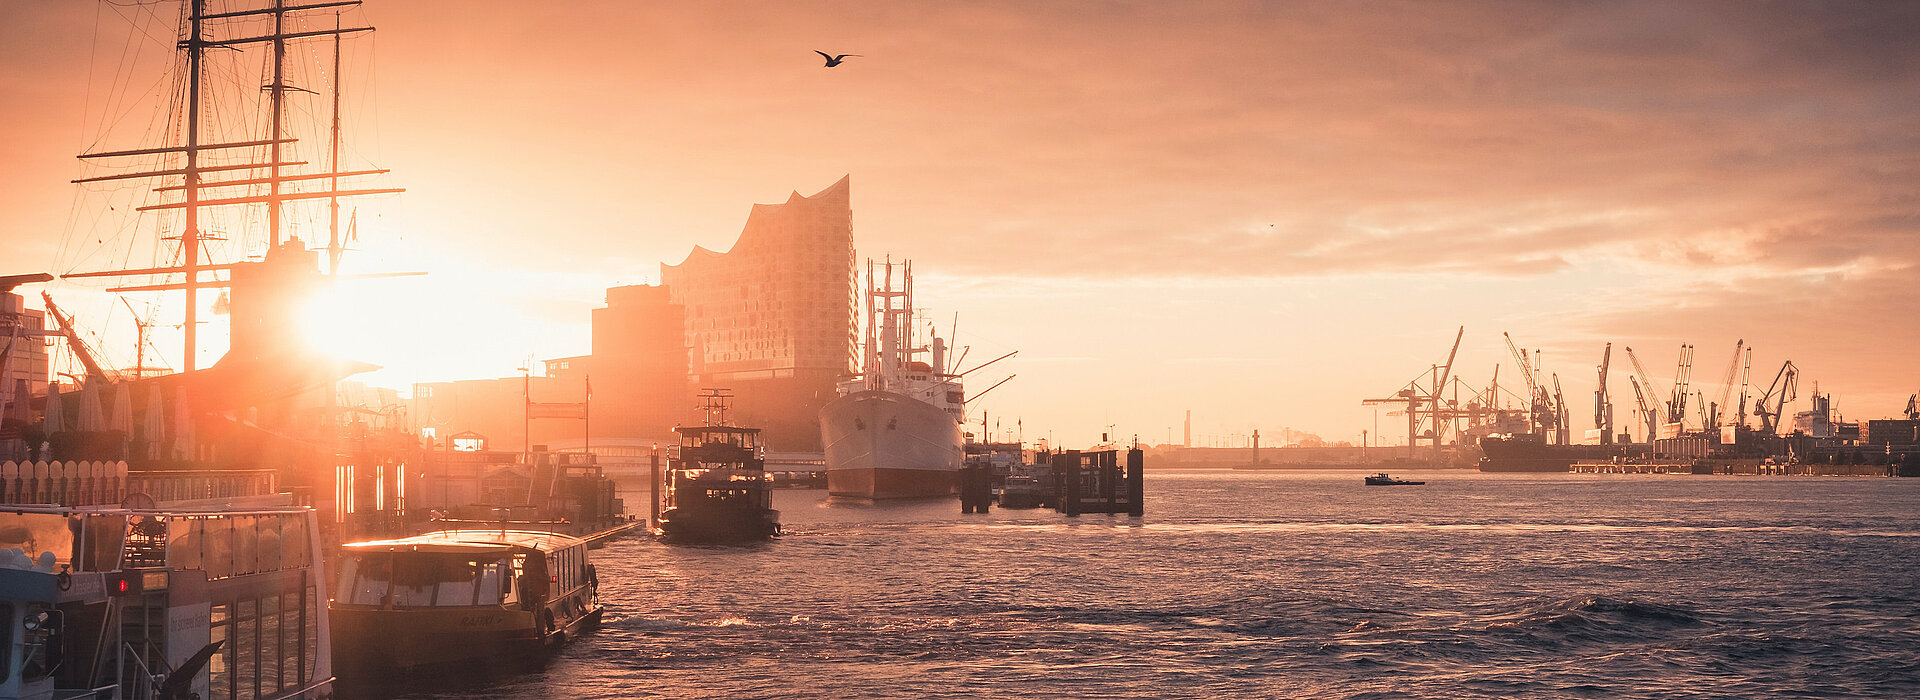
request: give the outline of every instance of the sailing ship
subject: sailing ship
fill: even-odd
[[[145,216],[153,231],[153,262],[125,259],[135,246],[120,238],[112,252],[77,252],[69,261],[109,260],[121,269],[60,273],[61,280],[120,279],[107,293],[182,292],[182,350],[174,372],[147,366],[148,330],[169,324],[140,319],[133,369],[114,369],[84,341],[75,320],[43,291],[44,312],[27,309],[12,288],[54,280],[46,273],[0,276],[0,374],[8,402],[0,429],[0,502],[10,503],[0,521],[0,609],[20,616],[4,651],[18,673],[0,675],[0,697],[186,698],[191,697],[321,698],[335,695],[322,552],[337,531],[390,512],[409,442],[384,438],[403,433],[397,423],[347,417],[334,402],[337,381],[372,366],[329,358],[306,347],[297,328],[302,303],[336,276],[352,223],[342,236],[340,201],[400,189],[343,186],[343,180],[386,172],[342,167],[340,113],[341,38],[372,30],[344,23],[359,0],[290,4],[283,0],[223,3],[185,0],[179,38],[165,42],[184,56],[171,98],[156,106],[156,131],[174,135],[167,145],[88,152],[79,157],[96,168],[74,183],[125,198],[125,180],[155,183],[146,199],[113,209]],[[290,118],[292,98],[331,91],[333,118],[324,149],[303,149]],[[230,347],[212,366],[201,366],[204,291],[223,290],[214,309],[230,317]],[[60,335],[85,371],[67,391],[53,381],[38,336]],[[255,222],[260,259],[219,261],[228,236]],[[296,214],[326,222],[327,246],[313,250],[294,233]],[[265,74],[265,85],[210,86],[209,77]],[[332,69],[295,70],[298,56],[331,59]],[[241,104],[214,107],[215,95],[237,95]],[[302,169],[308,157],[325,155],[325,168]],[[326,204],[326,214],[297,208],[299,202]],[[311,505],[340,509],[321,519]],[[295,73],[313,78],[305,88],[296,84]],[[147,29],[132,27],[136,47]]]
[[[922,346],[913,317],[911,264],[888,260],[877,277],[873,261],[868,261],[866,301],[868,320],[862,372],[840,383],[840,396],[823,407],[820,417],[829,495],[873,499],[948,496],[955,491],[962,462],[965,396],[960,374],[948,371],[946,341],[936,336]]]

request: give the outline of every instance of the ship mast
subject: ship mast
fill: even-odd
[[[269,205],[269,240],[275,248],[282,242],[283,206],[286,201],[327,198],[336,210],[339,196],[402,193],[403,188],[339,189],[340,177],[387,173],[383,170],[338,171],[338,38],[345,34],[372,31],[372,26],[341,28],[330,29],[295,32],[286,31],[287,12],[358,6],[361,0],[341,0],[289,6],[284,0],[273,0],[269,7],[207,14],[205,0],[188,0],[188,36],[177,45],[186,52],[188,76],[184,142],[182,146],[81,154],[81,159],[184,154],[184,167],[115,174],[74,180],[76,184],[139,178],[183,176],[182,185],[155,187],[155,191],[182,191],[182,201],[137,207],[135,211],[182,209],[185,223],[181,235],[181,261],[177,266],[70,273],[62,278],[115,277],[182,273],[184,279],[178,282],[109,288],[110,292],[178,290],[185,291],[183,371],[192,373],[197,368],[198,290],[226,286],[228,281],[200,279],[201,273],[233,268],[233,264],[202,264],[201,209],[205,207],[265,203]],[[296,141],[285,134],[284,115],[286,41],[323,36],[335,37],[335,100],[333,157],[326,173],[285,174],[281,168],[305,163],[285,160],[282,145]],[[234,48],[256,43],[272,43],[272,81],[267,87],[271,113],[269,134],[262,140],[209,144],[201,143],[204,59],[208,47]],[[213,40],[206,37],[205,20],[270,15],[274,18],[274,32],[268,35]],[[269,160],[203,167],[202,152],[261,146],[269,147]],[[203,189],[262,186],[268,185],[267,195],[203,198]],[[205,181],[202,173],[266,169],[267,177]],[[286,182],[326,179],[330,187],[321,191],[292,192],[281,189]],[[337,244],[331,256],[337,267]],[[337,212],[333,226],[337,242]]]
[[[196,367],[197,327],[197,304],[199,239],[199,196],[200,192],[198,128],[200,109],[202,64],[205,48],[202,38],[205,0],[192,0],[190,10],[190,34],[184,44],[187,52],[189,79],[187,123],[185,139],[186,166],[184,176],[185,225],[182,234],[182,247],[185,302],[183,372],[193,372]]]

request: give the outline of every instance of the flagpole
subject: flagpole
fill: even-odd
[[[583,451],[591,456],[591,434],[590,429],[591,395],[591,383],[590,372],[585,377],[585,400],[583,406]]]

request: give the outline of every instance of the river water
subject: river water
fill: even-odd
[[[777,493],[788,537],[745,548],[674,547],[635,537],[594,552],[609,613],[602,629],[575,640],[543,668],[517,673],[426,681],[404,698],[834,697],[1211,697],[1920,697],[1920,479],[1408,472],[1427,487],[1364,487],[1353,472],[1149,473],[1144,518],[995,509],[990,515],[961,515],[956,500],[870,506],[839,503],[817,490]]]

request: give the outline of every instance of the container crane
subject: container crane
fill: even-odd
[[[1761,432],[1768,435],[1778,435],[1779,420],[1784,410],[1786,403],[1797,398],[1797,367],[1789,360],[1784,363],[1766,392],[1756,399],[1753,411],[1761,423]]]
[[[1458,409],[1457,402],[1449,403],[1442,396],[1464,332],[1463,325],[1457,333],[1445,365],[1434,365],[1430,367],[1432,385],[1423,388],[1417,377],[1391,396],[1363,400],[1362,405],[1405,404],[1404,412],[1408,418],[1408,451],[1411,458],[1420,439],[1430,440],[1434,451],[1434,463],[1440,463],[1440,447],[1448,427],[1469,414]]]
[[[1920,420],[1920,393],[1911,395],[1905,409],[1905,414],[1908,420]]]

